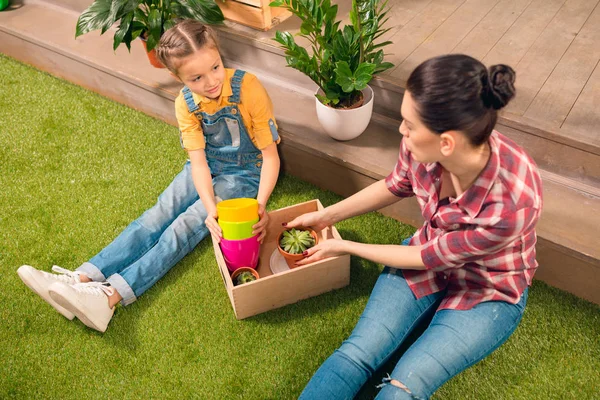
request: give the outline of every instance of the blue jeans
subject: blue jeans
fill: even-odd
[[[199,197],[192,180],[189,160],[182,170],[159,197],[157,203],[129,225],[118,237],[89,261],[83,264],[77,270],[82,272],[95,281],[108,281],[123,298],[122,304],[127,305],[133,302],[163,276],[180,260],[194,248],[209,232],[205,224],[207,213]],[[240,169],[239,174],[219,175],[213,178],[213,184],[215,195],[223,200],[241,197],[256,197],[258,190],[260,169],[254,175]]]
[[[517,305],[496,301],[481,303],[469,310],[435,310],[445,295],[445,290],[420,299],[415,298],[400,270],[386,267],[378,279],[365,309],[351,335],[322,365],[311,379],[299,398],[304,400],[333,399],[353,399],[362,386],[372,375],[400,346],[415,326],[435,312],[433,319],[427,329],[403,355],[390,375],[390,379],[385,378],[376,399],[427,399],[446,381],[484,358],[505,342],[514,331],[521,319],[526,304],[528,289],[524,293]],[[389,383],[391,378],[403,384],[410,392]]]

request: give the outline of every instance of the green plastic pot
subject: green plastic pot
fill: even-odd
[[[247,239],[253,236],[252,233],[252,226],[259,222],[259,217],[254,220],[242,222],[232,222],[221,220],[217,221],[222,230],[223,238],[229,240],[240,240]]]
[[[1,11],[8,7],[9,3],[9,0],[0,0],[0,11]]]

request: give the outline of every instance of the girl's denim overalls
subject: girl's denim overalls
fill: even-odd
[[[157,203],[129,225],[117,238],[89,261],[77,268],[95,281],[107,281],[123,296],[122,304],[127,305],[133,302],[157,281],[198,244],[209,232],[205,225],[207,214],[192,180],[189,159],[183,169],[159,197]],[[189,111],[194,112],[201,122],[206,142],[205,152],[212,175],[215,196],[223,200],[231,198],[248,197],[253,198],[257,196],[262,162],[262,154],[251,141],[239,110],[241,84],[245,71],[236,70],[231,80],[232,94],[228,99],[231,104],[220,109],[213,115],[201,112],[193,100],[191,91],[185,86],[183,92]],[[271,120],[273,140],[278,140],[277,132]]]

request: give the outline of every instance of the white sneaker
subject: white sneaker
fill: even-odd
[[[108,296],[114,294],[116,290],[106,283],[96,282],[80,283],[73,285],[67,285],[61,282],[56,282],[48,288],[49,294],[52,299],[61,306],[71,312],[87,326],[98,331],[105,332],[114,312],[114,308],[109,308]]]
[[[58,266],[53,266],[52,270],[58,274],[54,274],[38,270],[28,265],[22,265],[17,271],[18,274],[22,281],[33,291],[41,297],[52,306],[60,313],[67,318],[71,320],[74,318],[74,314],[59,305],[49,297],[48,289],[50,285],[57,282],[61,282],[70,285],[80,283],[80,272],[67,270]]]

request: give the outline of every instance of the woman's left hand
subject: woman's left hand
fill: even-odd
[[[266,228],[269,221],[269,214],[265,211],[265,205],[259,204],[258,212],[259,216],[259,222],[252,226],[253,230],[252,235],[259,235],[258,240],[262,245],[262,243],[267,233]]]
[[[329,239],[320,243],[313,247],[308,249],[304,252],[305,258],[295,263],[299,266],[308,264],[327,258],[347,254],[346,246],[347,242],[341,239]]]

